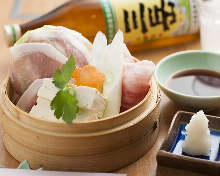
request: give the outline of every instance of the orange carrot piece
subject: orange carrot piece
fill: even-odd
[[[75,81],[75,85],[80,86],[86,86],[95,88],[101,92],[102,92],[103,86],[105,79],[105,75],[102,73],[97,71],[96,67],[89,65],[87,65],[81,68],[76,67],[73,73],[72,72],[72,77],[73,77]]]

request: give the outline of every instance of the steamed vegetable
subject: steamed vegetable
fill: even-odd
[[[73,73],[72,76],[74,79],[74,84],[78,86],[86,86],[95,88],[101,92],[102,92],[103,88],[103,86],[105,79],[105,75],[102,73],[97,71],[95,66],[88,65],[81,68],[76,68]]]
[[[71,55],[68,61],[63,65],[62,70],[56,70],[54,74],[53,81],[56,87],[60,89],[59,91],[53,99],[51,103],[51,109],[54,110],[55,110],[54,113],[55,117],[58,119],[62,118],[66,123],[71,124],[72,124],[72,120],[76,118],[76,115],[78,112],[79,111],[78,102],[74,94],[74,90],[72,90],[72,88],[68,86],[68,82],[70,81],[72,74],[75,68],[75,62],[73,56]]]
[[[92,55],[90,63],[96,67],[98,71],[103,73],[104,74],[106,79],[105,80],[103,88],[103,94],[107,99],[107,106],[103,117],[107,117],[117,115],[120,111],[121,104],[122,88],[122,82],[123,66],[125,62],[123,55],[124,48],[123,37],[123,33],[120,31],[118,31],[113,40],[112,43],[107,46],[106,39],[105,35],[103,33],[99,32],[96,37],[94,41],[93,46]]]

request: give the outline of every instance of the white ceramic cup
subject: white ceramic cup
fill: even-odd
[[[200,0],[200,28],[201,46],[202,50],[220,52],[220,0]]]

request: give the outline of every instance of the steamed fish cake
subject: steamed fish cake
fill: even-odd
[[[10,68],[10,78],[14,89],[17,94],[22,95],[31,83],[37,79],[41,78],[45,78],[52,77],[56,69],[61,69],[62,65],[67,61],[67,58],[54,48],[52,45],[44,43],[26,43],[22,44],[13,46],[15,47],[10,48],[11,53],[13,62]]]
[[[57,26],[46,25],[42,27],[31,31],[29,31],[25,34],[17,41],[15,45],[18,45],[22,43],[47,43],[53,46],[54,47],[65,56],[69,58],[71,54],[74,56],[76,63],[76,67],[81,67],[87,65],[89,59],[92,46],[92,44],[84,37],[79,33],[73,30],[68,29],[64,27],[58,26]]]

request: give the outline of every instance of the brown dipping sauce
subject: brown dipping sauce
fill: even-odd
[[[192,69],[194,70],[189,70],[178,72],[173,75],[169,78],[167,83],[168,87],[169,88],[177,92],[188,95],[195,96],[220,96],[220,73],[214,71],[202,69]]]

